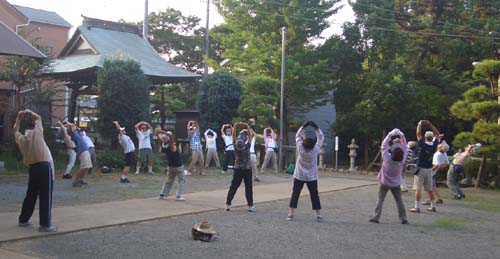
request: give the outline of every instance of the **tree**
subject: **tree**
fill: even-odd
[[[182,85],[176,84],[170,85],[161,85],[155,87],[155,95],[151,97],[151,103],[153,104],[152,111],[153,116],[158,116],[160,120],[160,128],[164,129],[166,118],[168,117],[172,118],[174,115],[174,111],[186,108],[186,103],[180,98],[178,98],[178,95],[191,96],[188,94],[183,94],[183,89]]]
[[[97,83],[99,96],[97,100],[97,129],[104,138],[108,138],[116,139],[116,131],[112,122],[119,121],[121,125],[125,127],[128,133],[134,136],[133,126],[139,121],[149,121],[149,115],[150,106],[149,97],[149,84],[139,64],[133,60],[107,59],[104,63],[102,69],[99,70],[97,77]]]
[[[226,72],[215,72],[215,73],[208,75],[202,84],[198,94],[197,105],[198,109],[201,113],[200,118],[200,124],[202,128],[207,128],[218,129],[222,124],[231,122],[233,118],[237,115],[237,109],[240,103],[240,99],[242,92],[242,88],[240,82],[230,74]]]
[[[245,121],[253,125],[255,130],[259,132],[269,126],[277,128],[278,124],[276,104],[279,102],[279,85],[277,81],[266,77],[251,77],[244,80],[243,85],[243,94],[238,109],[239,116],[232,121]]]
[[[329,80],[325,58],[318,59],[317,49],[312,42],[321,38],[321,34],[329,25],[327,19],[338,11],[334,6],[339,0],[313,1],[305,1],[287,0],[283,1],[235,0],[222,0],[217,2],[219,13],[225,18],[224,32],[215,33],[214,38],[221,44],[223,51],[222,57],[229,61],[225,67],[234,74],[248,76],[266,76],[277,81],[280,77],[281,51],[281,30],[283,26],[287,28],[285,95],[285,110],[284,119],[285,133],[287,130],[289,107],[302,108],[311,108],[325,93],[325,86],[329,86]]]

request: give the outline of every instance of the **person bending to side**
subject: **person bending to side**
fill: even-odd
[[[122,170],[122,175],[120,179],[120,183],[131,183],[128,179],[128,174],[130,170],[130,168],[136,165],[135,146],[133,142],[129,136],[127,135],[124,127],[121,127],[118,121],[113,121],[114,124],[118,134],[118,138],[119,142],[123,149],[124,153],[124,160],[125,164]]]

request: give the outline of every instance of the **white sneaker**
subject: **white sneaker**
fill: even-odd
[[[185,170],[184,171],[185,175],[190,176],[191,174],[189,171]]]
[[[154,175],[155,173],[156,172],[150,171],[147,173]]]
[[[225,211],[230,211],[231,209],[231,205],[225,205]]]
[[[255,206],[249,206],[248,209],[249,212],[256,212],[256,210]]]
[[[139,175],[140,173],[141,172],[137,171],[136,170],[135,175]]]
[[[185,198],[181,196],[177,196],[176,201],[186,201],[186,199]]]

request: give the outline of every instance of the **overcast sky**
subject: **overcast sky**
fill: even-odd
[[[132,22],[142,21],[144,16],[144,0],[6,0],[12,4],[24,6],[56,12],[75,27],[80,25],[82,21],[81,15],[107,20],[116,21],[122,19]],[[155,12],[170,7],[179,10],[185,15],[196,15],[202,19],[201,25],[205,25],[206,9],[206,0],[149,0],[149,12]],[[344,6],[339,13],[330,19],[332,23],[331,27],[322,36],[328,36],[334,33],[341,33],[340,23],[354,20],[353,13],[346,0],[343,0]],[[210,19],[210,26],[222,23],[223,19],[216,11],[212,5]]]

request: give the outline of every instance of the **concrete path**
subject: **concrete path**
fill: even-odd
[[[201,192],[186,194],[186,202],[176,202],[174,197],[169,197],[165,200],[158,200],[157,198],[137,199],[77,206],[71,206],[52,208],[53,224],[58,226],[59,232],[53,234],[59,234],[124,224],[151,220],[168,217],[216,210],[224,208],[227,189]],[[38,211],[36,210],[32,218],[33,227],[24,228],[17,227],[18,213],[0,213],[0,242],[26,239],[50,234],[39,233],[37,230],[38,226]],[[254,204],[290,198],[291,183],[267,184],[254,187]],[[339,178],[322,178],[319,182],[319,189],[321,193],[348,189],[377,184],[373,181]],[[236,195],[232,205],[234,210],[246,209],[245,203],[243,183]],[[302,195],[309,195],[305,186]],[[242,205],[244,208],[234,208]]]

